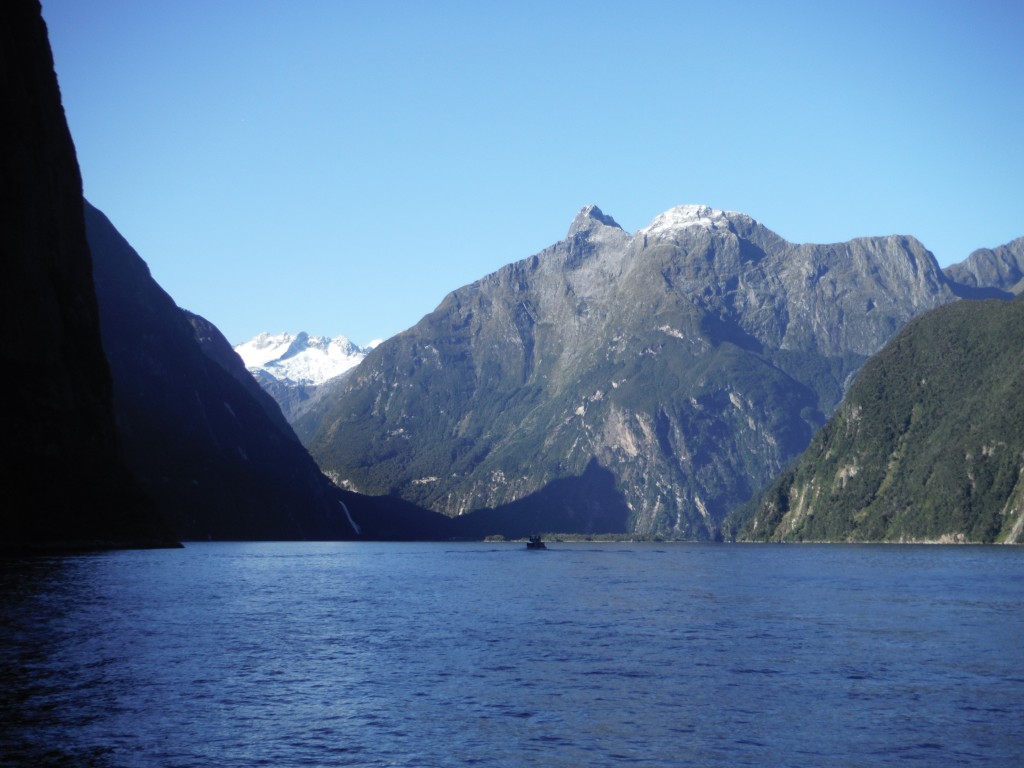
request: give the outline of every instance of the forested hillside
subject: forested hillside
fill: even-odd
[[[1011,301],[960,302],[934,311],[914,321],[863,368],[838,412],[818,435],[801,459],[778,479],[744,514],[752,515],[740,532],[741,537],[761,540],[1022,542],[1024,505],[1024,298]]]

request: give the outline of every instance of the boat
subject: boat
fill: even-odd
[[[547,548],[540,535],[532,535],[527,541],[527,549],[534,550],[542,550]]]

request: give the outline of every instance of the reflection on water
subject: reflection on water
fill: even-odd
[[[1020,765],[1023,710],[1024,551],[1018,548],[551,544],[545,553],[528,553],[517,544],[202,544],[182,550],[113,553],[0,563],[0,765],[136,766],[257,765],[719,765]]]

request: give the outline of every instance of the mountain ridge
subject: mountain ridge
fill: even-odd
[[[956,299],[955,286],[919,240],[896,234],[823,245],[789,243],[748,215],[700,206],[679,206],[656,217],[648,226],[628,234],[596,206],[585,206],[573,220],[564,240],[454,291],[414,327],[382,343],[332,395],[296,422],[296,430],[328,474],[349,487],[397,495],[454,517],[510,504],[553,483],[583,477],[593,461],[612,473],[629,509],[628,533],[714,539],[726,514],[752,495],[802,451],[838,403],[858,367],[915,314]]]
[[[992,249],[984,248],[975,250],[961,263],[952,265],[944,270],[951,280],[972,289],[988,289],[1018,295],[1024,292],[1024,236]]]

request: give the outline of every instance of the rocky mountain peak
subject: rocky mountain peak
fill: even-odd
[[[571,238],[578,233],[591,231],[600,226],[610,227],[621,230],[622,228],[612,217],[604,214],[598,206],[591,204],[581,209],[572,222],[568,231],[567,238]]]
[[[912,237],[895,235],[827,244],[792,244],[743,213],[685,204],[656,216],[648,227],[629,235],[594,205],[580,210],[565,241],[455,292],[414,328],[392,339],[302,416],[297,428],[325,469],[367,493],[390,493],[461,520],[488,520],[477,532],[502,533],[518,530],[487,515],[548,514],[550,524],[585,531],[615,524],[617,530],[679,538],[715,537],[724,518],[799,454],[837,406],[859,366],[913,316],[957,298],[930,252]],[[613,481],[592,483],[591,461]]]

